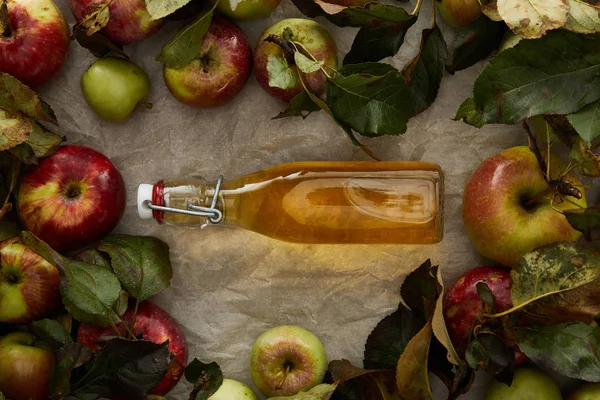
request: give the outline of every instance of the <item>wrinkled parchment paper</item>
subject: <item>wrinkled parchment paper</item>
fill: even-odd
[[[149,73],[153,85],[150,100],[154,106],[151,110],[139,110],[124,124],[102,122],[87,106],[80,91],[79,77],[95,59],[89,52],[73,42],[66,65],[60,76],[40,91],[42,95],[53,107],[69,143],[88,145],[108,155],[122,173],[127,185],[127,210],[116,232],[160,237],[170,245],[174,274],[172,286],[154,299],[180,322],[190,343],[190,358],[219,362],[225,376],[253,385],[249,374],[249,355],[254,338],[271,327],[284,324],[300,325],[319,335],[331,360],[344,358],[361,367],[365,339],[379,320],[396,309],[399,299],[399,287],[407,272],[429,258],[441,267],[446,286],[465,271],[484,261],[474,250],[461,224],[461,197],[466,180],[483,159],[508,147],[527,143],[519,126],[487,126],[480,130],[451,120],[463,99],[471,95],[473,82],[483,67],[483,62],[453,76],[445,75],[437,101],[429,109],[409,122],[408,132],[402,136],[361,140],[384,160],[421,160],[439,163],[445,172],[444,240],[439,245],[417,246],[395,245],[364,246],[300,245],[280,242],[240,229],[213,226],[203,231],[164,226],[137,218],[136,191],[139,183],[153,183],[162,178],[198,176],[213,180],[219,175],[234,177],[286,162],[316,160],[368,160],[367,156],[353,147],[343,132],[322,112],[313,114],[305,120],[298,118],[271,120],[285,105],[266,95],[252,77],[241,93],[229,104],[218,109],[200,110],[182,105],[171,96],[163,81],[161,64],[152,60],[161,47],[178,30],[178,23],[169,23],[153,37],[125,49],[132,59]],[[401,52],[389,62],[400,68],[413,57],[419,45],[421,31],[431,23],[430,2],[425,2],[419,23],[411,28]],[[253,45],[264,29],[280,19],[302,16],[289,0],[283,2],[269,18],[240,23]],[[351,44],[357,29],[337,27],[319,18],[337,39],[341,61]],[[466,399],[481,399],[488,379],[481,374]],[[190,387],[183,382],[166,397],[185,400]],[[57,0],[58,4],[70,24],[74,22],[65,0]],[[435,395],[443,399],[447,391],[434,376]],[[442,23],[447,42],[452,43],[455,33]],[[412,11],[413,1],[404,5]]]

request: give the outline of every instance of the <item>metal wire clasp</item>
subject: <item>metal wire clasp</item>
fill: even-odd
[[[188,209],[178,209],[154,204],[149,200],[146,201],[147,208],[154,210],[165,212],[171,212],[181,214],[194,216],[207,217],[209,222],[212,224],[217,224],[223,220],[223,213],[216,208],[224,176],[220,175],[217,180],[212,198],[210,207],[204,207],[191,204],[188,205]],[[208,224],[204,224],[202,228],[206,227]]]

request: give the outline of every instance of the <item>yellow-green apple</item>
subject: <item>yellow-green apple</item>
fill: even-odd
[[[220,106],[228,102],[239,93],[246,83],[250,75],[252,62],[252,52],[248,41],[242,29],[232,22],[222,17],[214,17],[208,30],[203,39],[201,52],[199,56],[187,65],[179,69],[170,68],[165,65],[163,71],[164,79],[170,91],[176,99],[185,104],[200,108],[210,108]]]
[[[254,72],[257,80],[266,92],[274,97],[287,102],[303,90],[300,79],[296,79],[296,86],[289,89],[283,89],[269,86],[269,74],[267,68],[269,56],[273,55],[285,58],[284,50],[277,44],[265,40],[270,35],[283,36],[284,30],[288,27],[292,34],[292,40],[299,43],[316,59],[324,62],[324,68],[338,69],[337,49],[334,39],[324,26],[312,20],[297,18],[283,20],[273,25],[263,32],[259,39],[254,52]],[[298,74],[302,74],[302,78],[308,87],[318,95],[322,95],[325,89],[326,77],[320,70],[306,74],[299,71],[293,64],[292,69]]]
[[[15,77],[27,85],[35,88],[45,84],[58,74],[63,66],[67,56],[69,44],[69,29],[64,17],[52,0],[7,0],[8,15],[4,15],[0,10],[0,72],[5,72]],[[5,0],[0,0],[1,5]]]
[[[251,352],[250,370],[253,381],[257,388],[267,397],[284,396],[290,396],[302,391],[307,391],[322,382],[327,369],[327,359],[324,346],[317,336],[302,327],[291,325],[285,325],[269,329],[258,337],[253,345]]]
[[[248,20],[266,17],[272,13],[277,7],[281,0],[220,0],[217,5],[217,10],[231,18],[239,20]]]
[[[600,400],[600,383],[585,383],[576,388],[575,390],[570,393],[566,400]]]
[[[55,154],[42,160],[38,165],[28,170],[21,180],[18,194],[17,207],[19,215],[25,227],[57,251],[65,251],[79,249],[96,241],[110,232],[116,226],[124,211],[126,196],[126,191],[123,179],[119,171],[105,155],[86,146],[74,145],[64,145]]]
[[[538,247],[560,241],[575,241],[582,235],[572,227],[560,210],[587,207],[585,194],[579,199],[571,198],[561,201],[558,197],[552,202],[553,194],[543,174],[536,157],[527,146],[518,146],[503,151],[483,161],[467,182],[463,197],[463,219],[466,230],[476,248],[482,255],[507,267],[513,267],[522,256]],[[556,179],[560,171],[564,169],[556,157],[551,157],[550,168],[551,176]],[[573,184],[582,187],[581,182],[574,173],[568,173],[565,178]]]
[[[80,82],[83,95],[89,106],[102,118],[108,121],[119,122],[125,121],[141,102],[147,98],[150,92],[150,79],[144,70],[131,61],[119,58],[107,57],[97,60],[83,73]]]
[[[210,400],[258,400],[258,398],[251,388],[244,384],[238,381],[232,379],[224,378],[222,384],[214,394],[210,396]]]
[[[539,370],[528,368],[518,368],[515,373],[511,386],[494,380],[489,386],[485,395],[485,400],[561,400],[562,396],[558,385],[551,377]]]
[[[0,242],[0,322],[9,323],[27,323],[40,318],[57,308],[61,302],[59,290],[59,273],[57,269],[37,254],[21,243],[17,236]]]
[[[495,299],[495,312],[504,311],[512,307],[512,303],[510,287],[510,270],[505,268],[486,266],[479,266],[469,270],[462,275],[451,285],[445,290],[443,300],[443,315],[452,342],[460,357],[464,358],[468,345],[468,341],[475,327],[481,324],[484,310],[484,303],[478,293],[477,284],[483,282],[487,284]],[[515,346],[514,350],[515,358],[515,364],[520,365],[528,358]]]
[[[44,400],[48,398],[52,374],[54,367],[54,358],[51,346],[28,332],[14,332],[0,338],[0,392],[9,400]]]
[[[443,18],[447,22],[452,26],[458,29],[461,29],[467,26],[469,22],[470,22],[482,14],[481,7],[479,0],[436,0],[438,7]]]
[[[120,45],[124,45],[144,39],[156,32],[160,29],[164,21],[161,19],[153,20],[147,10],[145,0],[69,0],[69,6],[73,15],[77,21],[82,21],[91,13],[97,10],[99,4],[106,4],[110,1],[109,8],[110,19],[106,25],[100,32],[113,42]]]
[[[141,335],[144,340],[159,344],[169,341],[169,351],[173,356],[167,373],[163,379],[151,393],[158,395],[164,395],[176,386],[183,375],[188,358],[188,345],[182,329],[176,320],[163,309],[150,301],[143,301],[139,305],[131,330],[136,337]],[[77,341],[93,350],[98,350],[100,347],[99,342],[102,338],[114,336],[115,332],[113,327],[99,327],[83,322],[78,329]],[[116,326],[122,337],[127,337],[127,331],[124,325],[130,326],[134,317],[135,305],[131,303],[127,310],[122,317],[122,322]]]

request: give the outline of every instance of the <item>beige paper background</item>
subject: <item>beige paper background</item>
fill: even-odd
[[[323,113],[315,113],[305,120],[299,118],[271,120],[283,108],[283,104],[267,96],[252,77],[241,93],[228,105],[214,110],[197,110],[178,103],[168,92],[162,78],[162,67],[152,59],[178,28],[178,24],[172,22],[148,40],[126,47],[129,56],[149,73],[153,85],[150,100],[154,105],[153,109],[137,111],[125,124],[102,122],[86,105],[79,87],[79,77],[94,60],[92,55],[73,42],[65,68],[59,77],[40,92],[53,107],[69,143],[83,144],[101,151],[110,157],[123,174],[128,190],[127,210],[116,231],[125,233],[157,236],[169,244],[175,274],[171,287],[153,299],[181,322],[190,346],[190,358],[219,362],[225,375],[252,385],[248,367],[250,349],[255,338],[270,327],[283,324],[296,324],[311,330],[322,339],[330,360],[344,358],[361,367],[365,340],[378,321],[395,309],[399,300],[399,287],[407,272],[429,258],[440,266],[447,285],[464,271],[482,262],[467,238],[461,219],[461,197],[466,180],[483,159],[512,145],[525,144],[525,136],[519,127],[488,126],[481,130],[451,120],[460,102],[470,95],[474,80],[483,67],[482,63],[454,76],[445,75],[438,98],[431,108],[410,121],[408,132],[403,136],[361,140],[384,160],[422,160],[440,163],[445,172],[445,238],[440,244],[429,246],[341,246],[297,245],[278,242],[244,230],[214,226],[202,231],[164,226],[138,219],[135,204],[137,185],[167,178],[193,175],[214,178],[221,174],[234,177],[286,162],[312,160],[366,160],[366,156],[354,148],[341,130]],[[421,30],[431,23],[431,4],[425,1],[419,23],[411,29],[400,54],[387,61],[400,68],[413,57],[419,45]],[[269,18],[240,23],[253,45],[263,30],[276,21],[301,15],[289,0],[285,0]],[[341,59],[349,49],[356,30],[351,28],[339,28],[321,19],[337,40]],[[480,376],[466,399],[481,399],[487,378]],[[182,382],[167,398],[186,399],[189,387]],[[56,2],[70,23],[74,22],[65,0]],[[437,398],[444,398],[446,392],[433,377]],[[447,42],[452,44],[454,32],[443,24]],[[415,1],[404,5],[412,11]]]

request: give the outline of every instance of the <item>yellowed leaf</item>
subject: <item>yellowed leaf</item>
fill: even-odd
[[[7,150],[16,146],[26,141],[27,140],[32,129],[32,124],[30,120],[24,117],[19,113],[15,113],[0,109],[0,151]]]
[[[580,0],[569,0],[570,5],[570,9],[566,23],[564,28],[578,33],[588,34],[600,32],[600,4],[593,5]]]
[[[497,1],[495,0],[479,0],[481,7],[482,12],[489,18],[493,20],[498,22],[503,20],[498,11],[497,5]]]
[[[333,15],[337,14],[341,12],[348,7],[331,3],[330,3],[320,0],[314,0],[316,4],[317,4],[328,14]]]
[[[570,5],[568,0],[498,0],[497,4],[499,14],[513,32],[522,37],[530,39],[539,38],[543,36],[547,31],[563,27],[567,21]]]
[[[433,333],[439,342],[446,348],[448,361],[456,365],[462,365],[463,362],[452,344],[445,322],[443,314],[443,306],[444,288],[442,284],[441,272],[439,268],[437,277],[438,283],[442,286],[436,305],[432,321],[432,327]]]
[[[403,400],[424,400],[433,396],[431,390],[429,379],[428,360],[432,334],[432,323],[430,319],[425,326],[410,340],[398,361],[396,372],[396,381],[400,398]]]

